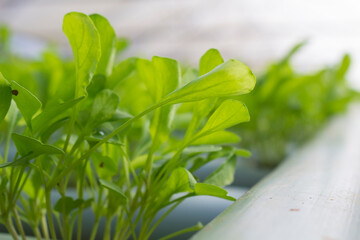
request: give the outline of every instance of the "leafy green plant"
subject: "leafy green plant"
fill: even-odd
[[[250,149],[252,153],[252,157],[262,166],[269,167],[274,167],[280,162],[295,148],[307,141],[317,133],[332,117],[342,113],[346,110],[350,103],[358,99],[359,93],[350,87],[346,79],[346,73],[350,64],[350,59],[349,55],[345,55],[338,65],[327,67],[310,74],[296,72],[291,65],[291,58],[306,43],[302,42],[295,46],[283,59],[271,65],[267,71],[259,79],[256,89],[250,94],[235,98],[246,103],[249,107],[252,118],[251,122],[235,127],[233,130],[240,132],[243,138],[242,145]]]
[[[21,220],[31,226],[37,239],[71,239],[75,228],[77,240],[82,238],[82,212],[91,207],[95,216],[95,220],[90,239],[95,239],[101,218],[106,220],[103,239],[148,239],[162,220],[186,198],[199,195],[207,195],[234,201],[222,187],[231,184],[236,165],[236,155],[247,155],[247,151],[232,146],[241,139],[235,134],[225,130],[230,127],[250,120],[249,113],[244,104],[239,101],[224,98],[248,93],[255,87],[255,78],[248,67],[235,60],[224,61],[216,49],[210,49],[200,60],[199,73],[189,72],[182,73],[176,60],[154,56],[151,60],[131,58],[116,64],[115,57],[121,47],[112,27],[106,19],[98,14],[88,15],[72,12],[64,16],[63,28],[72,48],[75,62],[63,61],[53,53],[44,56],[49,62],[47,68],[23,60],[23,64],[46,73],[43,84],[35,81],[11,81],[6,79],[20,80],[21,75],[16,75],[14,66],[19,59],[2,62],[0,69],[5,74],[0,76],[0,127],[6,132],[2,138],[4,150],[0,157],[0,220],[7,228],[14,239],[18,239],[18,231],[26,239]],[[193,172],[211,161],[221,157],[225,159],[224,163],[200,183]],[[172,237],[185,232],[201,229],[201,224],[170,235]],[[62,196],[56,203],[51,203],[51,194],[55,190]],[[76,187],[77,198],[70,197],[67,188],[72,185]],[[165,207],[166,211],[157,221],[154,217]],[[38,93],[43,92],[42,102],[33,92]],[[17,150],[14,156],[10,154],[13,144]],[[60,228],[61,236],[57,236],[55,226]],[[113,230],[111,224],[115,220],[116,226]],[[184,115],[191,117],[184,120]]]

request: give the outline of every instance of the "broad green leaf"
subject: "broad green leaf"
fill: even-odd
[[[104,89],[96,95],[92,107],[89,122],[90,126],[95,126],[111,119],[116,111],[118,105],[120,100],[117,94],[116,94],[112,91],[108,89]]]
[[[30,154],[33,158],[40,155],[45,154],[64,154],[63,150],[59,148],[54,146],[41,143],[39,140],[29,137],[13,133],[12,135],[12,139],[15,145],[17,150],[22,157],[26,156]]]
[[[136,60],[134,58],[130,58],[121,62],[114,68],[112,73],[107,79],[106,83],[106,87],[110,89],[114,89],[120,82],[128,77],[134,72],[135,68],[135,64]]]
[[[148,90],[153,97],[155,101],[159,101],[161,98],[177,88],[178,84],[180,80],[180,70],[178,62],[169,58],[153,57],[151,62],[147,62],[143,60],[139,60],[139,64],[142,64],[144,71],[148,71],[147,74],[144,72],[140,73],[144,82],[147,84]],[[170,126],[174,112],[173,113],[174,108],[170,105],[162,107],[156,110],[153,118],[150,125],[150,132],[152,139],[152,150],[157,149],[161,143],[167,141],[169,134],[170,130]]]
[[[212,173],[204,180],[204,183],[215,185],[221,187],[223,187],[229,185],[233,182],[236,168],[236,156],[232,155],[218,168]]]
[[[101,74],[107,76],[111,74],[115,58],[116,50],[116,44],[117,38],[114,30],[107,19],[102,16],[98,14],[91,14],[90,17],[99,33],[101,46],[101,57],[99,62],[97,66],[96,73]]]
[[[74,200],[74,199],[68,196],[64,196],[66,197],[61,197],[56,203],[54,207],[54,210],[60,213],[63,213],[65,207],[65,214],[70,214],[70,212],[80,207],[82,204],[84,208],[85,208],[89,207],[91,202],[93,199],[84,200],[80,199],[78,199]]]
[[[157,88],[158,90],[156,75],[155,69],[152,62],[146,59],[136,59],[136,71],[138,75],[141,80],[145,85],[148,92],[152,98],[155,103],[157,96]]]
[[[105,88],[106,80],[106,79],[105,75],[99,74],[95,74],[97,75],[94,75],[90,83],[87,87],[86,90],[88,94],[88,97],[93,98],[99,92]]]
[[[28,127],[32,129],[31,121],[35,113],[40,109],[42,104],[41,103],[38,98],[33,95],[33,94],[13,80],[11,83],[12,91],[15,92],[16,90],[16,94],[13,94],[13,100],[15,101],[18,108],[26,122]]]
[[[156,80],[155,84],[156,88],[157,101],[177,88],[181,78],[181,73],[179,65],[177,61],[172,59],[160,57],[154,57],[153,56],[152,61],[155,71]]]
[[[76,12],[70,12],[64,16],[63,25],[63,31],[67,37],[71,46],[73,53],[75,61],[76,69],[76,91],[75,96],[78,97],[85,94],[86,90],[85,89],[89,82],[95,72],[98,61],[99,62],[101,55],[101,47],[100,38],[97,30],[95,26],[90,17],[82,13]]]
[[[211,116],[201,131],[196,136],[202,136],[226,129],[240,123],[249,121],[250,117],[247,109],[245,105],[241,102],[236,100],[228,99],[223,102],[215,111]]]
[[[10,107],[12,96],[12,92],[11,87],[8,81],[4,78],[2,74],[0,72],[0,122],[4,119]]]
[[[217,49],[209,49],[200,59],[199,70],[199,74],[200,76],[205,74],[209,72],[219,65],[223,63],[224,63],[224,61],[220,53]]]
[[[191,146],[184,149],[183,153],[187,154],[202,153],[207,152],[205,153],[212,152],[216,152],[222,150],[222,148],[221,146],[211,145],[202,145],[198,146]]]
[[[200,76],[205,74],[209,72],[219,65],[223,63],[224,63],[224,61],[219,51],[215,49],[210,49],[201,57],[199,65],[199,74]],[[194,107],[193,111],[195,116],[198,116],[199,120],[207,116],[212,110],[215,106],[217,100],[216,96],[212,98],[208,98],[194,103]]]
[[[53,103],[46,105],[45,109],[37,116],[32,120],[32,128],[34,133],[45,130],[51,125],[65,116],[62,115],[66,110],[71,108],[85,98],[81,97],[79,98],[62,103]]]
[[[186,169],[181,167],[179,167],[174,170],[168,180],[167,189],[165,190],[169,190],[173,193],[172,194],[180,192],[192,192],[196,183],[196,181],[192,174]]]
[[[197,101],[213,97],[225,97],[239,95],[248,93],[255,87],[255,77],[247,66],[236,60],[232,59],[218,66],[208,73],[201,76],[195,80],[176,90],[165,97],[163,101],[167,103],[179,103],[184,102]]]
[[[158,197],[160,202],[165,202],[169,200],[173,194],[183,192],[193,192],[196,181],[192,174],[186,169],[181,167],[174,169],[173,171],[162,189],[159,193]]]
[[[96,172],[101,179],[108,179],[118,173],[118,167],[115,161],[111,158],[107,156],[103,156],[103,155],[97,152],[93,153],[91,159],[93,162],[94,166],[96,170]]]
[[[105,188],[106,188],[116,193],[117,193],[117,194],[123,201],[127,201],[127,197],[126,196],[123,192],[121,188],[115,184],[109,181],[103,179],[99,179],[100,184]]]
[[[205,136],[199,138],[192,142],[191,145],[202,145],[207,144],[211,145],[216,144],[222,144],[237,143],[239,142],[241,138],[236,134],[232,132],[226,131],[218,131]]]
[[[198,195],[205,195],[212,196],[225,199],[227,200],[236,201],[236,199],[232,197],[227,195],[228,193],[227,191],[217,186],[209,184],[203,183],[196,183],[194,188],[195,190],[195,194]]]

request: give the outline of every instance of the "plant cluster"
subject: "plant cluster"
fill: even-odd
[[[267,71],[263,75],[259,77],[256,89],[249,94],[236,98],[247,104],[250,110],[252,121],[242,125],[237,126],[234,130],[240,132],[243,138],[242,145],[250,149],[253,157],[260,165],[268,167],[274,167],[286,157],[293,149],[297,148],[316,134],[332,117],[345,112],[350,103],[358,99],[359,95],[357,91],[350,87],[346,79],[346,74],[350,64],[350,56],[345,54],[340,63],[334,66],[324,68],[310,74],[299,73],[295,71],[291,65],[291,58],[306,42],[302,42],[297,45],[281,60],[271,65]]]
[[[72,12],[64,16],[63,30],[72,48],[74,61],[64,61],[53,51],[47,51],[40,60],[31,61],[11,56],[6,45],[6,31],[1,31],[4,55],[0,62],[0,111],[0,142],[2,149],[0,156],[0,223],[4,224],[14,239],[26,239],[22,221],[30,225],[37,239],[71,239],[76,229],[76,240],[82,237],[82,218],[84,209],[92,208],[95,218],[90,239],[95,239],[101,218],[106,220],[103,239],[148,239],[161,221],[186,198],[198,195],[207,195],[235,201],[222,187],[231,184],[236,165],[236,156],[248,156],[248,152],[233,145],[240,140],[237,134],[225,130],[242,122],[249,122],[249,113],[244,104],[228,97],[249,93],[255,87],[255,78],[248,67],[236,60],[229,60],[225,62],[217,50],[211,49],[200,58],[199,69],[182,72],[178,62],[170,58],[154,57],[150,59],[130,58],[116,64],[115,58],[123,45],[106,19],[98,14],[88,15]],[[224,163],[200,183],[194,172],[207,163],[218,158],[224,158]],[[56,190],[62,197],[55,203],[51,203],[51,195]],[[75,199],[68,194],[68,186],[75,186],[77,195]],[[168,236],[201,229],[201,224]],[[160,210],[166,208],[159,220],[154,220]],[[60,228],[61,236],[56,235],[56,226]],[[12,145],[16,149],[12,155]]]

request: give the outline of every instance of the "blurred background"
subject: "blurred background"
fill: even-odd
[[[63,15],[70,11],[81,11],[89,14],[95,12],[106,16],[114,27],[118,35],[128,38],[131,44],[123,57],[137,55],[148,57],[156,55],[170,57],[192,64],[196,64],[200,56],[209,48],[218,48],[225,58],[238,58],[260,73],[269,62],[282,56],[295,44],[304,39],[308,40],[308,45],[298,54],[293,59],[294,66],[301,70],[312,70],[322,66],[336,62],[346,52],[351,53],[353,63],[349,75],[352,82],[356,82],[356,78],[360,78],[360,32],[357,28],[360,22],[360,15],[358,11],[360,3],[355,0],[334,1],[330,0],[314,0],[310,1],[294,0],[290,1],[282,0],[180,0],[104,0],[100,1],[84,0],[0,0],[0,23],[8,25],[17,34],[13,42],[16,51],[29,55],[36,55],[46,42],[50,41],[59,44],[70,52],[70,48],[64,35],[61,30]]]

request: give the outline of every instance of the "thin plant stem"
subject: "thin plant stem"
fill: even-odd
[[[55,230],[54,223],[52,215],[51,201],[50,196],[50,191],[48,190],[45,191],[46,202],[46,206],[47,216],[49,224],[48,224],[50,229],[51,237],[55,240],[57,239]]]
[[[16,225],[17,226],[21,236],[23,240],[26,240],[26,238],[24,230],[20,220],[19,215],[16,209],[17,208],[13,208],[14,217]]]
[[[8,213],[4,220],[4,222],[5,226],[13,238],[15,240],[19,240],[18,235],[12,223],[12,220],[10,215]]]
[[[41,218],[41,226],[43,234],[46,240],[50,240],[49,231],[48,233],[48,228],[46,220],[46,216],[44,214]]]
[[[33,228],[34,234],[37,239],[38,240],[42,240],[42,237],[39,229],[36,225],[36,227],[34,226]]]

